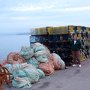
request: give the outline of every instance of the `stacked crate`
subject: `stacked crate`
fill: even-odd
[[[81,52],[81,60],[85,60],[85,53],[84,55],[85,50],[87,51],[85,47],[86,47],[84,42],[82,41],[85,40],[90,46],[90,28],[88,27],[80,26],[76,26],[71,25],[67,26],[63,26],[55,27],[50,27],[36,28],[33,30],[32,30],[30,38],[30,43],[40,42],[41,43],[45,45],[49,48],[51,52],[55,52],[59,54],[61,57],[63,59],[68,61],[68,58],[70,58],[71,52],[70,47],[70,43],[69,45],[68,39],[70,39],[72,34],[75,33],[77,34],[78,40],[79,38],[82,42],[83,51],[82,49]]]
[[[90,28],[89,27],[79,26],[68,26],[69,28],[68,29],[70,34],[74,34],[72,33],[77,34],[78,39],[80,39],[82,43],[81,57],[81,61],[85,60],[86,56],[87,57],[89,47],[88,49],[88,45],[90,45],[90,37],[89,39],[90,35]]]
[[[73,33],[74,31],[74,27],[71,25],[72,26],[68,26],[68,29],[70,33]]]

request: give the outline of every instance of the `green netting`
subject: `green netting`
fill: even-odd
[[[36,60],[40,62],[46,62],[44,63],[48,62],[48,58],[47,55],[38,55],[40,56],[36,56]]]
[[[16,70],[13,72],[13,76],[16,77],[26,77],[26,74],[23,70],[19,69],[20,70]]]
[[[12,66],[13,68],[12,64],[6,64],[5,66],[9,71],[12,75],[13,74],[13,70]]]
[[[35,43],[31,45],[31,48],[33,48],[34,52],[35,53],[39,51],[45,51],[50,52],[48,48],[44,45],[40,43]]]
[[[39,78],[39,75],[37,70],[32,68],[26,68],[28,69],[24,69],[24,71],[29,79],[31,83],[33,83],[38,82]]]
[[[39,77],[38,72],[36,68],[30,64],[25,64],[27,63],[23,64],[15,64],[14,67],[14,71],[13,76],[16,77],[28,77],[28,79],[29,79],[31,83],[37,82],[39,79]]]
[[[35,52],[41,51],[47,49],[42,45],[39,46],[34,49],[34,53]]]
[[[44,73],[41,69],[37,69],[39,76],[39,78],[45,78],[45,74]]]
[[[12,81],[12,86],[18,88],[31,88],[32,85],[31,84],[28,78],[27,77],[23,78],[20,78],[18,77],[13,80]]]
[[[34,54],[33,48],[32,50],[30,47],[22,47],[20,52],[20,56],[21,54],[26,60],[31,58]]]
[[[34,58],[32,58],[28,60],[27,63],[32,65],[37,68],[39,64],[39,62]]]

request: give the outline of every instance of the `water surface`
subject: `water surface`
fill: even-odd
[[[22,46],[29,46],[30,44],[29,39],[29,35],[0,35],[0,60],[5,59],[7,57],[8,53],[13,52],[19,52]]]

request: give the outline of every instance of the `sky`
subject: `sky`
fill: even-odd
[[[0,34],[3,33],[7,33],[24,32],[28,32],[34,28],[38,27],[55,26],[60,26],[73,25],[90,26],[90,0],[0,0]]]

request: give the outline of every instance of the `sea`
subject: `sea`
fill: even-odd
[[[30,36],[28,35],[18,35],[14,34],[16,35],[12,34],[7,34],[9,35],[0,35],[0,61],[6,59],[8,54],[11,52],[20,52],[22,46],[30,46]]]

